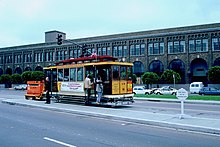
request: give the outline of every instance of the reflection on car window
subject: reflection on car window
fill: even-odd
[[[77,81],[83,81],[83,68],[77,68]]]
[[[113,66],[113,79],[115,80],[119,80],[119,66]]]
[[[63,69],[58,69],[58,81],[63,81]]]

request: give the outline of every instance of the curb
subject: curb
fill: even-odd
[[[180,103],[180,100],[176,99],[169,99],[153,98],[146,98],[138,97],[134,97],[134,100],[146,101],[161,102],[167,102]],[[200,104],[215,105],[220,105],[220,101],[212,101],[196,100],[185,100],[184,103],[193,104]]]
[[[170,122],[153,120],[145,119],[138,119],[122,116],[113,115],[109,114],[98,113],[85,111],[71,110],[73,109],[58,108],[51,106],[41,105],[43,106],[22,103],[9,101],[7,100],[2,100],[2,103],[6,103],[6,104],[22,106],[36,108],[40,108],[42,109],[55,111],[59,112],[63,112],[72,114],[81,115],[92,117],[96,117],[100,118],[117,120],[124,121],[132,123],[142,124],[147,125],[161,127],[169,128],[179,130],[187,131],[191,131],[210,134],[220,135],[220,129],[213,128],[200,126],[190,125],[186,124],[174,123]]]

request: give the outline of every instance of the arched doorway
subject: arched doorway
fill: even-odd
[[[24,71],[32,71],[31,67],[26,67]]]
[[[22,69],[19,67],[17,67],[14,72],[14,73],[21,74],[22,74]]]
[[[206,61],[205,60],[201,58],[196,58],[198,59],[195,59],[191,62],[190,67],[190,73],[191,73],[189,78],[191,79],[191,82],[203,82],[205,86],[206,84],[207,86],[208,81],[207,74],[208,70],[208,66]]]
[[[175,59],[171,61],[169,65],[169,69],[170,69],[180,74],[181,78],[181,83],[185,83],[185,65],[183,61],[179,59]]]
[[[143,63],[139,61],[136,61],[132,64],[134,65],[133,68],[133,73],[137,75],[137,77],[140,77],[144,72],[144,67]]]
[[[150,72],[154,72],[155,73],[159,76],[163,73],[164,69],[164,67],[161,61],[157,60],[155,60],[151,62],[149,66],[149,70]]]
[[[218,58],[214,61],[214,65],[212,66],[220,66],[220,58]]]
[[[5,73],[11,75],[12,75],[12,69],[11,68],[7,68]]]
[[[43,68],[41,66],[37,66],[35,69],[35,71],[43,71]]]

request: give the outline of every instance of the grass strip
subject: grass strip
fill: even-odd
[[[207,100],[216,101],[220,101],[220,96],[204,95],[205,96],[197,95],[188,95],[190,96],[186,99],[189,100]],[[164,99],[162,98],[167,99],[176,99],[178,98],[174,95],[154,95],[156,94],[149,95],[137,94],[135,95],[134,96],[134,97],[138,97],[149,98],[157,98]]]

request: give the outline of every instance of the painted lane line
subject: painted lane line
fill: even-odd
[[[44,139],[58,144],[69,147],[76,147],[76,146],[62,142],[51,138],[45,137],[44,138]]]

